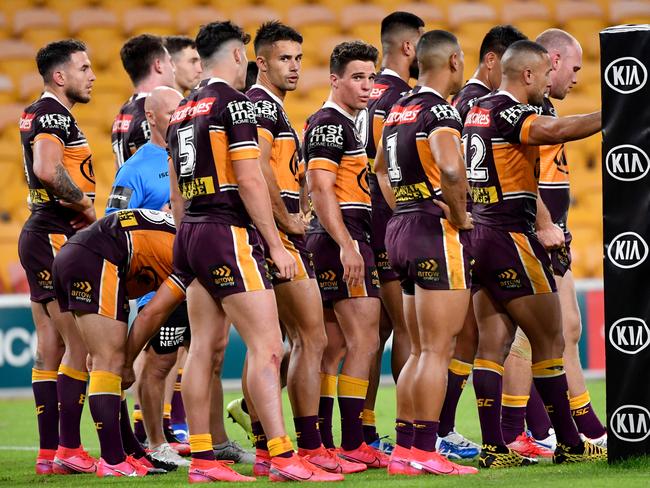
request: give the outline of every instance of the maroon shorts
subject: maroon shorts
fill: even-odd
[[[129,306],[126,290],[126,278],[122,269],[84,246],[73,243],[69,243],[62,247],[54,260],[53,267],[53,273],[56,296],[62,312],[83,312],[97,314],[123,322],[128,322]]]
[[[468,234],[453,228],[446,219],[423,213],[411,213],[393,216],[387,226],[386,243],[391,264],[401,280],[404,292],[411,295],[414,291],[414,285],[430,290],[467,290],[471,284],[471,259],[468,246]]]
[[[306,242],[307,249],[311,252],[322,299],[325,305],[330,305],[334,302],[342,299],[364,297],[379,297],[379,280],[372,250],[368,243],[361,241],[356,241],[358,250],[364,260],[365,265],[364,282],[361,286],[350,287],[343,280],[344,271],[340,258],[340,247],[328,234],[322,233],[307,234]]]
[[[556,292],[556,287],[551,266],[550,257],[534,234],[510,232],[475,223],[471,236],[471,251],[475,261],[473,272],[473,276],[481,286],[488,290],[495,299],[502,302],[525,296]]]
[[[265,262],[263,249],[258,232],[253,228],[241,227],[212,222],[198,223],[183,222],[178,230],[174,243],[174,267],[177,274],[182,275],[188,285],[195,277],[211,295],[216,300],[237,293],[271,289],[270,276]]]
[[[52,265],[54,258],[68,238],[65,234],[52,234],[22,230],[18,242],[18,251],[21,264],[25,271],[29,283],[31,301],[45,303],[56,298],[52,273]]]
[[[298,272],[293,280],[289,280],[279,277],[279,273],[268,251],[268,246],[264,245],[264,250],[266,262],[270,273],[273,286],[291,281],[296,281],[315,278],[311,253],[306,249],[304,236],[296,235],[288,235],[280,230],[280,238],[286,250],[293,256],[297,263],[298,267]]]
[[[391,281],[398,280],[399,276],[393,269],[390,264],[386,247],[385,241],[387,225],[393,214],[390,208],[380,208],[373,208],[372,215],[372,225],[371,246],[375,256],[375,260],[379,277],[381,283],[385,283]]]
[[[562,247],[551,251],[550,255],[553,273],[558,276],[563,277],[571,268],[572,259],[570,246],[572,239],[572,235],[567,233],[565,236],[565,245]]]

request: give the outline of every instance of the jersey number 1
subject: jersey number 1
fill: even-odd
[[[388,173],[389,179],[392,183],[396,183],[402,180],[402,174],[400,169],[397,163],[397,134],[394,134],[386,138],[386,142],[385,153],[388,159]]]

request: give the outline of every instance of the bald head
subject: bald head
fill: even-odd
[[[147,120],[152,131],[152,139],[154,143],[165,142],[166,134],[170,119],[183,97],[177,90],[169,87],[162,86],[154,89],[146,98],[144,107]],[[156,140],[153,140],[155,136]]]
[[[418,63],[421,76],[437,76],[443,74],[449,75],[449,89],[451,93],[455,93],[461,87],[463,78],[464,62],[463,54],[457,39],[452,33],[442,30],[433,30],[423,34],[418,43],[416,50]]]
[[[548,29],[540,34],[537,38],[537,42],[546,48],[550,57],[553,70],[551,73],[551,83],[550,96],[557,99],[564,99],[573,86],[577,83],[577,74],[582,66],[582,49],[578,41],[570,34],[565,31],[558,29]]]
[[[505,52],[501,61],[503,76],[502,86],[506,85],[508,89],[522,90],[527,96],[529,103],[536,105],[542,105],[544,95],[549,88],[551,65],[547,50],[538,43],[527,40],[523,40],[513,43]]]

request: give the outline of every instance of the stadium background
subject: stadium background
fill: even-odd
[[[144,32],[165,35],[183,34],[194,37],[200,25],[218,19],[232,19],[252,35],[263,20],[280,19],[298,29],[304,36],[304,59],[298,90],[287,97],[286,108],[299,133],[306,117],[319,108],[329,93],[328,59],[332,48],[343,40],[361,38],[379,47],[379,24],[386,14],[396,9],[414,12],[425,20],[427,29],[442,28],[455,32],[465,53],[465,75],[468,79],[476,67],[481,39],[491,26],[501,23],[512,23],[532,38],[548,27],[561,27],[573,34],[583,45],[584,58],[578,84],[564,101],[555,104],[560,115],[598,110],[600,104],[599,31],[606,26],[627,23],[650,23],[650,0],[435,0],[399,3],[394,0],[366,0],[358,3],[338,0],[241,0],[235,1],[181,0],[0,0],[0,7],[0,264],[0,294],[19,294],[28,292],[26,279],[17,257],[17,241],[21,226],[27,217],[26,189],[17,121],[24,107],[40,95],[42,81],[36,70],[34,56],[39,47],[53,40],[74,36],[86,43],[97,77],[89,105],[77,105],[72,111],[91,145],[97,187],[96,206],[98,217],[102,215],[114,174],[114,167],[110,136],[113,118],[133,90],[120,62],[119,51],[125,39]],[[596,136],[567,145],[573,199],[569,221],[573,236],[574,275],[579,279],[591,279],[579,285],[585,330],[582,352],[584,364],[589,368],[604,369],[603,338],[602,267],[601,136]],[[14,318],[28,311],[21,305],[15,314],[0,310],[0,370],[3,378],[20,378],[22,373],[8,375],[11,359],[31,348],[33,335],[28,313],[25,320]],[[7,296],[0,304],[24,303],[24,298]],[[251,42],[248,50],[249,58],[254,59]]]

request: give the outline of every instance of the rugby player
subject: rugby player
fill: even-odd
[[[470,260],[467,237],[472,225],[471,218],[467,211],[467,182],[461,146],[462,123],[458,113],[445,99],[462,88],[464,56],[455,35],[440,29],[424,33],[417,44],[419,74],[417,86],[407,95],[394,104],[385,122],[382,138],[383,155],[376,162],[376,170],[387,200],[396,210],[386,228],[386,246],[391,266],[399,276],[405,298],[404,307],[412,340],[411,355],[413,377],[410,381],[410,392],[400,380],[397,395],[407,396],[396,420],[398,443],[392,453],[388,474],[446,474],[461,475],[478,473],[475,468],[454,464],[435,450],[440,413],[445,396],[448,369],[456,336],[462,329],[470,301]]]
[[[154,88],[160,86],[175,87],[174,70],[170,56],[161,37],[149,34],[142,34],[128,40],[122,47],[120,53],[122,63],[134,87],[134,93],[121,108],[113,123],[111,138],[115,160],[116,169],[123,165],[138,149],[150,139],[151,135],[144,112],[144,100],[147,94]]]
[[[333,472],[356,472],[366,469],[365,465],[348,462],[323,447],[318,427],[318,410],[320,387],[320,364],[327,339],[323,321],[322,304],[309,252],[305,248],[304,237],[306,226],[300,212],[300,186],[305,174],[301,162],[299,140],[283,107],[286,92],[296,90],[302,59],[302,36],[292,28],[275,21],[264,23],[258,30],[254,42],[258,68],[257,82],[246,94],[255,105],[257,119],[260,154],[260,165],[268,187],[274,216],[283,245],[294,257],[298,265],[298,272],[291,281],[280,278],[270,255],[265,253],[278,306],[279,317],[287,332],[292,346],[288,371],[287,388],[294,415],[294,423],[300,455],[321,468]],[[265,460],[270,462],[264,441],[264,435],[260,421],[251,423],[258,453],[255,469],[259,471]]]
[[[165,46],[170,55],[174,69],[174,88],[183,94],[187,93],[197,85],[201,78],[202,70],[201,61],[196,48],[195,42],[191,38],[184,36],[169,36],[164,38]]]
[[[101,453],[96,472],[98,477],[144,476],[150,473],[167,471],[154,468],[147,459],[141,445],[133,446],[134,452],[127,455],[123,447],[129,440],[122,437],[124,429],[121,425],[126,409],[121,382],[124,365],[129,309],[128,300],[137,298],[160,287],[168,288],[170,293],[183,297],[186,283],[172,274],[172,251],[175,228],[171,215],[161,212],[141,209],[137,210],[121,210],[101,219],[86,230],[71,237],[58,253],[53,264],[56,297],[62,311],[74,313],[76,324],[87,348],[91,367],[88,395],[90,408],[100,441]]]
[[[437,449],[444,455],[452,459],[476,457],[479,453],[480,446],[466,438],[455,430],[455,419],[458,403],[471,371],[478,341],[478,333],[472,301],[470,305],[464,326],[457,338],[454,356],[449,367],[445,400],[441,411]],[[483,38],[480,48],[480,62],[473,76],[452,99],[452,105],[458,110],[463,123],[474,101],[499,87],[501,80],[501,72],[500,59],[507,47],[515,41],[526,39],[524,35],[511,25],[501,25],[491,28]]]
[[[165,136],[170,118],[182,98],[179,92],[170,87],[156,87],[145,99],[144,110],[151,133],[151,140],[140,147],[137,151],[118,171],[107,204],[106,215],[122,209],[137,208],[160,210],[168,207],[170,187]],[[162,429],[163,409],[163,398],[166,376],[161,378],[160,374],[170,371],[175,364],[178,342],[173,346],[161,346],[164,336],[169,335],[175,338],[178,330],[181,341],[189,339],[189,325],[185,306],[181,305],[161,332],[152,341],[152,345],[139,363],[138,380],[138,396],[140,404],[134,413],[137,430],[140,426],[138,421],[143,421],[149,448],[154,459],[178,465],[189,465],[189,462],[180,457],[169,445],[168,441],[178,443],[176,439],[166,439]],[[154,294],[150,293],[138,299],[138,310],[142,309]],[[175,379],[176,373],[171,376]]]
[[[309,118],[305,127],[304,150],[309,189],[314,211],[307,238],[307,248],[312,254],[323,302],[328,307],[333,307],[345,341],[345,357],[338,379],[338,399],[341,416],[342,441],[339,455],[345,459],[375,468],[387,466],[387,458],[385,454],[370,447],[364,442],[361,417],[368,386],[370,369],[378,350],[379,294],[379,281],[370,243],[371,223],[371,208],[367,180],[367,160],[364,141],[355,124],[356,115],[367,107],[375,76],[375,66],[378,54],[377,49],[361,41],[341,43],[334,48],[330,58],[330,74],[331,94],[323,107]],[[334,397],[336,382],[331,375],[324,375],[321,396]]]
[[[180,224],[174,248],[174,265],[191,278],[188,288],[188,309],[193,337],[185,367],[182,390],[189,425],[192,460],[188,476],[192,482],[209,482],[223,480],[249,480],[215,459],[210,432],[209,389],[220,341],[227,335],[226,314],[234,324],[248,349],[247,388],[268,440],[267,445],[271,459],[269,477],[274,480],[332,481],[342,479],[342,475],[323,471],[295,454],[283,423],[279,375],[279,367],[283,349],[275,299],[267,274],[260,235],[267,244],[279,278],[292,279],[297,273],[297,262],[282,244],[274,219],[266,183],[260,168],[255,105],[237,89],[244,88],[247,66],[245,45],[251,38],[237,26],[226,21],[207,24],[200,29],[195,42],[205,71],[210,77],[200,89],[193,91],[172,116],[167,138],[171,154],[170,175],[172,182],[172,208]],[[185,208],[177,203],[184,198]]]
[[[580,317],[571,267],[570,245],[572,237],[566,226],[570,202],[569,169],[564,144],[540,146],[541,163],[539,192],[548,210],[548,223],[561,230],[561,245],[556,247],[544,236],[540,235],[539,218],[536,231],[540,240],[551,254],[551,263],[561,305],[562,323],[565,346],[563,357],[569,389],[571,411],[580,433],[598,445],[607,447],[607,432],[593,410],[580,363],[578,347],[581,331]],[[538,36],[536,41],[547,49],[552,63],[550,91],[543,101],[543,115],[557,116],[550,98],[563,100],[577,82],[577,75],[582,65],[582,49],[577,40],[567,32],[557,29],[549,29]],[[532,382],[530,371],[530,345],[523,331],[518,329],[506,366],[504,377],[504,400],[508,396],[525,399],[527,386]],[[524,430],[524,416],[528,419],[529,415],[526,408],[507,408],[503,407],[502,414],[504,441],[512,448],[530,441]],[[534,418],[528,425],[534,437],[538,437],[544,442],[549,435],[548,424],[536,422]]]
[[[476,101],[465,122],[464,134],[473,203],[472,255],[476,260],[473,273],[481,287],[473,297],[479,332],[479,344],[474,366],[474,384],[483,439],[479,468],[496,468],[530,464],[532,460],[520,456],[506,447],[501,430],[501,406],[503,363],[507,344],[512,340],[514,332],[513,322],[520,326],[531,341],[534,383],[543,400],[559,441],[553,457],[555,463],[576,462],[606,458],[606,450],[581,439],[571,416],[562,356],[564,347],[559,301],[548,254],[535,235],[539,165],[539,146],[557,144],[586,137],[600,131],[601,112],[562,118],[540,115],[535,105],[541,105],[550,86],[551,61],[545,47],[523,39],[512,44],[502,56],[502,82],[498,91]]]
[[[393,104],[412,88],[408,85],[409,78],[418,78],[418,68],[415,49],[417,42],[424,31],[424,21],[416,15],[405,12],[393,12],[382,20],[381,27],[382,57],[382,68],[376,76],[367,111],[361,111],[357,121],[361,133],[365,138],[369,169],[368,178],[372,209],[372,227],[371,244],[374,253],[380,284],[380,295],[382,302],[379,335],[380,339],[377,357],[371,368],[369,387],[362,416],[364,439],[367,444],[378,448],[383,445],[376,431],[374,410],[381,369],[381,361],[385,344],[393,332],[391,362],[393,378],[397,382],[401,371],[409,358],[410,346],[408,334],[403,317],[401,290],[399,284],[398,277],[390,267],[384,242],[386,225],[392,213],[381,194],[373,168],[377,145],[380,139],[384,122]],[[413,377],[412,372],[406,372],[402,380],[408,382]]]
[[[40,446],[35,469],[38,474],[90,473],[96,471],[96,461],[86,453],[81,445],[79,426],[86,395],[87,372],[85,347],[70,313],[61,313],[55,292],[52,271],[52,261],[64,243],[80,229],[95,221],[94,199],[95,185],[90,147],[70,110],[77,103],[89,103],[95,77],[84,44],[75,40],[64,40],[51,43],[40,49],[36,57],[36,63],[44,84],[44,91],[40,98],[24,110],[19,124],[29,196],[28,203],[31,213],[20,234],[18,246],[19,257],[29,283],[32,313],[37,333],[37,352],[32,375],[32,382],[39,428]]]

